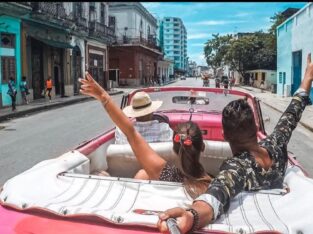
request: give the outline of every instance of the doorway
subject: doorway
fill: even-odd
[[[301,50],[292,53],[292,71],[291,94],[292,94],[300,87],[301,81],[302,62],[302,52]]]
[[[80,86],[78,82],[78,78],[81,77],[82,77],[82,71],[81,60],[82,62],[81,52],[78,46],[75,46],[73,50],[72,57],[73,70],[72,77],[73,81],[74,95],[78,95],[79,94],[79,90]]]
[[[31,41],[31,62],[32,80],[33,94],[33,98],[36,99],[43,98],[42,92],[44,89],[43,65],[43,46],[41,42],[32,38]]]
[[[59,66],[54,66],[54,77],[55,93],[56,95],[60,95],[60,70]]]

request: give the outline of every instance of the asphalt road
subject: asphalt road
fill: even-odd
[[[46,111],[25,117],[12,120],[1,124],[6,128],[0,129],[0,185],[10,178],[28,169],[37,163],[44,160],[56,157],[76,147],[79,143],[96,136],[110,129],[114,126],[112,122],[98,101],[89,101],[57,109]],[[289,145],[289,150],[295,153],[297,158],[309,173],[313,176],[313,157],[310,157],[313,147],[312,141],[313,137],[313,133],[299,125],[294,132]],[[265,124],[267,132],[270,133],[280,117],[280,113],[262,104],[263,116],[270,116],[270,121]],[[185,80],[174,83],[170,86],[182,86],[186,85],[191,86],[202,86],[201,79],[188,78]],[[121,100],[122,95],[118,95],[112,97],[115,102],[119,104]]]

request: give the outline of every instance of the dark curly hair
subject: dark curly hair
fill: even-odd
[[[238,147],[242,146],[249,142],[253,141],[257,141],[257,127],[255,123],[255,120],[253,111],[246,99],[239,99],[230,102],[223,110],[222,115],[222,122],[225,140],[234,145]]]

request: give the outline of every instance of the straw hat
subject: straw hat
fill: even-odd
[[[145,92],[138,92],[133,96],[131,105],[124,108],[123,111],[128,117],[139,117],[147,115],[154,112],[155,111],[162,105],[163,101],[151,101],[150,96]]]

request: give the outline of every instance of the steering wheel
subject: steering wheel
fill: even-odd
[[[163,114],[157,113],[153,113],[153,117],[151,118],[154,120],[158,120],[161,124],[162,122],[165,123],[169,124],[169,120],[168,116],[167,116]]]

